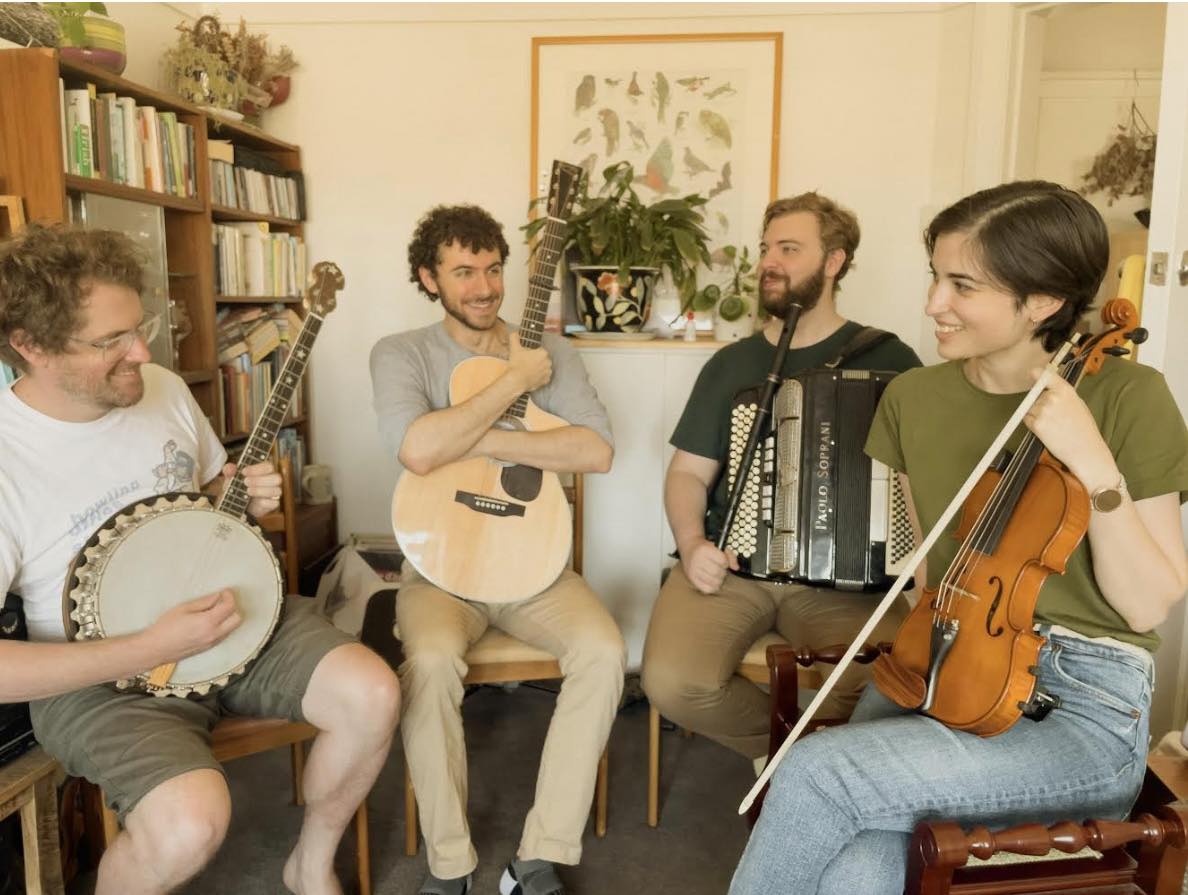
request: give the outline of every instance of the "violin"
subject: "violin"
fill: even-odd
[[[1045,638],[1033,631],[1033,618],[1040,591],[1049,574],[1063,574],[1070,556],[1087,533],[1091,513],[1088,494],[1083,484],[1046,450],[1034,433],[1028,432],[1013,454],[1003,451],[982,475],[964,502],[954,535],[962,545],[937,587],[927,589],[899,629],[889,654],[880,655],[873,667],[873,682],[884,695],[905,709],[918,710],[953,728],[989,737],[1003,732],[1024,716],[1038,721],[1060,703],[1036,687],[1035,668]],[[1099,372],[1106,355],[1124,356],[1126,341],[1141,342],[1147,333],[1137,328],[1137,311],[1129,301],[1117,298],[1102,309],[1106,331],[1075,346],[1065,343],[1059,375],[1075,387],[1084,376]]]
[[[1102,308],[1106,331],[1090,339],[1066,342],[999,432],[960,489],[902,569],[899,577],[854,639],[739,806],[740,815],[751,807],[781,762],[958,511],[963,514],[954,535],[963,545],[938,588],[928,589],[899,630],[890,652],[874,660],[874,684],[901,707],[923,712],[953,727],[987,736],[1003,732],[1024,715],[1039,721],[1058,701],[1036,690],[1035,663],[1044,640],[1032,630],[1034,610],[1041,586],[1049,574],[1060,573],[1087,530],[1090,513],[1085,487],[1029,432],[1012,455],[1002,450],[1044,389],[1049,375],[1060,375],[1072,384],[1101,369],[1105,356],[1126,356],[1128,342],[1138,345],[1148,336],[1137,324],[1137,311],[1127,299],[1113,299]]]

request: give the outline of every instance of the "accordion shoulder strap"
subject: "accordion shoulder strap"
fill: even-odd
[[[894,333],[869,326],[863,326],[845,345],[836,357],[823,366],[830,369],[838,367],[851,359],[864,353],[896,337]]]

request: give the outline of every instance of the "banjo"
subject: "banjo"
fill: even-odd
[[[196,596],[230,587],[243,622],[223,640],[204,652],[114,682],[117,689],[147,692],[160,696],[202,695],[244,672],[269,641],[280,619],[286,591],[277,557],[258,525],[247,514],[249,498],[242,475],[237,471],[216,503],[200,493],[172,492],[138,500],[116,512],[89,538],[68,568],[63,595],[63,617],[70,640],[91,640],[130,634],[147,628],[166,610]],[[335,293],[344,287],[344,276],[335,264],[321,261],[311,271],[305,319],[241,455],[239,468],[267,460],[326,314],[335,309]]]

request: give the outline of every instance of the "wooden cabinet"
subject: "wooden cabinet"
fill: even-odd
[[[303,223],[211,203],[209,140],[227,140],[269,159],[287,172],[301,171],[300,149],[250,126],[225,120],[180,99],[124,79],[96,67],[62,60],[53,49],[0,49],[0,193],[23,196],[27,220],[49,224],[70,222],[71,195],[89,193],[159,206],[164,212],[169,298],[184,306],[194,329],[180,344],[177,369],[218,432],[220,373],[217,358],[216,314],[220,306],[276,302],[275,298],[259,296],[222,296],[216,294],[213,224],[231,222],[268,222],[270,229],[303,237]],[[196,196],[180,196],[66,172],[59,78],[67,90],[93,84],[98,92],[110,92],[175,116],[194,131],[192,170]],[[305,441],[306,457],[311,457],[308,392],[306,388],[304,414],[293,423]],[[298,516],[324,517],[324,512],[300,506]],[[231,447],[248,433],[231,433],[223,439]],[[326,532],[319,529],[317,551],[322,552]]]

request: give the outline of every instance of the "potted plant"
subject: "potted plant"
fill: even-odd
[[[665,198],[647,205],[635,190],[636,175],[630,162],[620,162],[603,170],[604,186],[593,196],[584,178],[575,199],[575,213],[569,218],[565,254],[569,269],[574,272],[577,309],[589,330],[606,333],[637,333],[647,319],[657,276],[666,271],[684,301],[696,294],[696,270],[699,265],[709,266],[708,238],[699,209],[708,200],[698,194]],[[523,227],[531,241],[546,220],[542,217]]]
[[[126,66],[126,44],[124,27],[118,22],[108,17],[105,4],[97,2],[60,2],[41,5],[57,22],[61,32],[60,51],[62,57],[88,63],[120,75]]]
[[[741,252],[734,245],[727,245],[715,251],[712,256],[715,270],[728,272],[728,276],[723,284],[711,283],[701,289],[682,307],[682,311],[714,312],[714,338],[721,341],[734,341],[750,335],[754,331],[759,312],[757,270],[749,255],[749,248],[744,246]]]
[[[1150,199],[1152,192],[1157,136],[1140,112],[1136,103],[1131,101],[1129,122],[1118,125],[1117,132],[1106,148],[1095,157],[1089,172],[1081,177],[1084,182],[1082,193],[1087,195],[1099,192],[1106,193],[1108,206],[1121,197],[1141,196]]]

